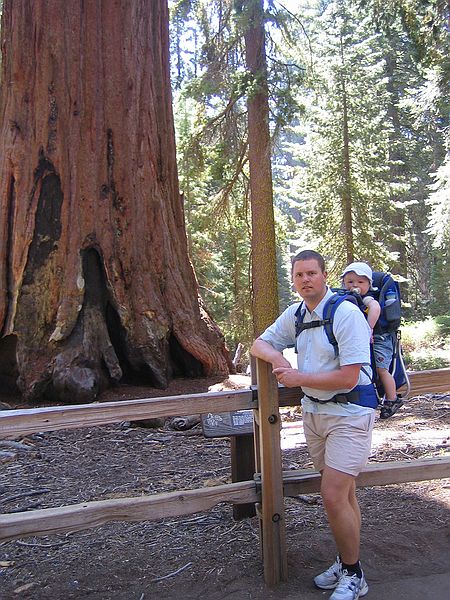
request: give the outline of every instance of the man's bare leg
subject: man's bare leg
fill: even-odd
[[[359,530],[361,530],[361,522],[362,522],[360,509],[359,504],[356,497],[356,481],[354,477],[353,480],[353,486],[350,488],[349,493],[349,501],[353,508],[358,518],[359,526]]]
[[[359,559],[361,519],[361,515],[355,492],[356,488],[354,477],[350,475],[326,466],[322,472],[321,493],[328,519],[342,562],[349,564],[355,564]]]

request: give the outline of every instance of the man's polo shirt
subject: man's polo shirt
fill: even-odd
[[[328,340],[323,326],[304,330],[295,340],[295,314],[301,303],[296,303],[288,307],[268,329],[259,337],[281,352],[286,348],[297,345],[297,360],[298,370],[303,373],[317,373],[335,370],[341,366],[353,364],[363,364],[370,375],[370,345],[371,331],[364,316],[358,307],[344,300],[337,308],[333,320],[333,331],[338,343],[339,356],[335,358],[333,347]],[[373,409],[352,404],[331,403],[321,404],[310,400],[305,397],[302,401],[303,410],[307,412],[341,415],[370,414]],[[304,316],[304,323],[323,319],[323,310],[327,301],[333,294],[328,288],[325,296],[311,313],[303,304]],[[311,396],[323,400],[327,400],[336,394],[350,391],[350,389],[322,390],[302,386],[305,396]],[[362,370],[359,375],[358,385],[370,385],[370,379]]]

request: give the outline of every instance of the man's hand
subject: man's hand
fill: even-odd
[[[302,377],[298,370],[290,366],[288,367],[278,367],[273,369],[273,372],[277,379],[277,381],[286,387],[300,387]]]
[[[272,360],[272,365],[275,373],[275,369],[280,369],[278,368],[287,369],[291,369],[292,367],[291,363],[285,358],[283,354],[279,354],[281,355],[274,360]]]
[[[331,391],[339,389],[353,389],[357,383],[362,364],[352,364],[340,367],[331,371],[315,373],[303,373],[294,368],[278,367],[272,370],[279,383],[287,387],[307,387]]]

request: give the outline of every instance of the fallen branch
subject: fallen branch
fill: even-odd
[[[33,491],[19,493],[2,499],[0,499],[0,503],[3,504],[22,498],[31,496],[35,496],[50,492],[52,490],[45,488],[46,489],[35,490],[31,490]]]
[[[26,445],[20,442],[18,442],[11,440],[0,440],[0,445],[1,447],[12,448],[18,450],[24,450],[26,451],[35,450],[35,446]]]
[[[171,428],[180,431],[188,430],[192,428],[200,422],[200,415],[190,415],[188,416],[180,417],[176,417],[170,420],[169,425]]]
[[[65,545],[69,542],[67,541],[60,541],[62,542],[43,544],[26,542],[18,540],[16,540],[15,543],[21,546],[31,547],[46,548],[58,547],[59,546]]]
[[[167,575],[150,580],[151,582],[152,583],[161,581],[169,578],[175,576],[193,565],[192,564],[191,562],[190,562],[185,565],[177,570]]]

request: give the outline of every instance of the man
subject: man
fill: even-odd
[[[333,565],[314,579],[316,586],[322,589],[335,589],[329,600],[354,600],[367,594],[368,588],[359,560],[361,516],[356,496],[355,479],[364,466],[370,453],[371,439],[377,401],[370,379],[370,354],[369,350],[371,331],[360,309],[350,302],[344,301],[338,306],[333,321],[333,332],[338,343],[339,352],[337,358],[322,326],[314,326],[303,330],[296,339],[295,316],[299,303],[293,304],[252,344],[251,354],[272,364],[278,382],[288,387],[301,387],[304,393],[302,401],[304,431],[308,447],[316,469],[321,472],[321,493],[331,530],[338,549],[338,555]],[[303,299],[304,324],[322,320],[324,305],[333,294],[326,285],[327,275],[323,257],[315,251],[305,250],[296,255],[292,262],[292,276],[295,289]],[[287,347],[296,344],[299,368],[294,369],[281,352]]]

